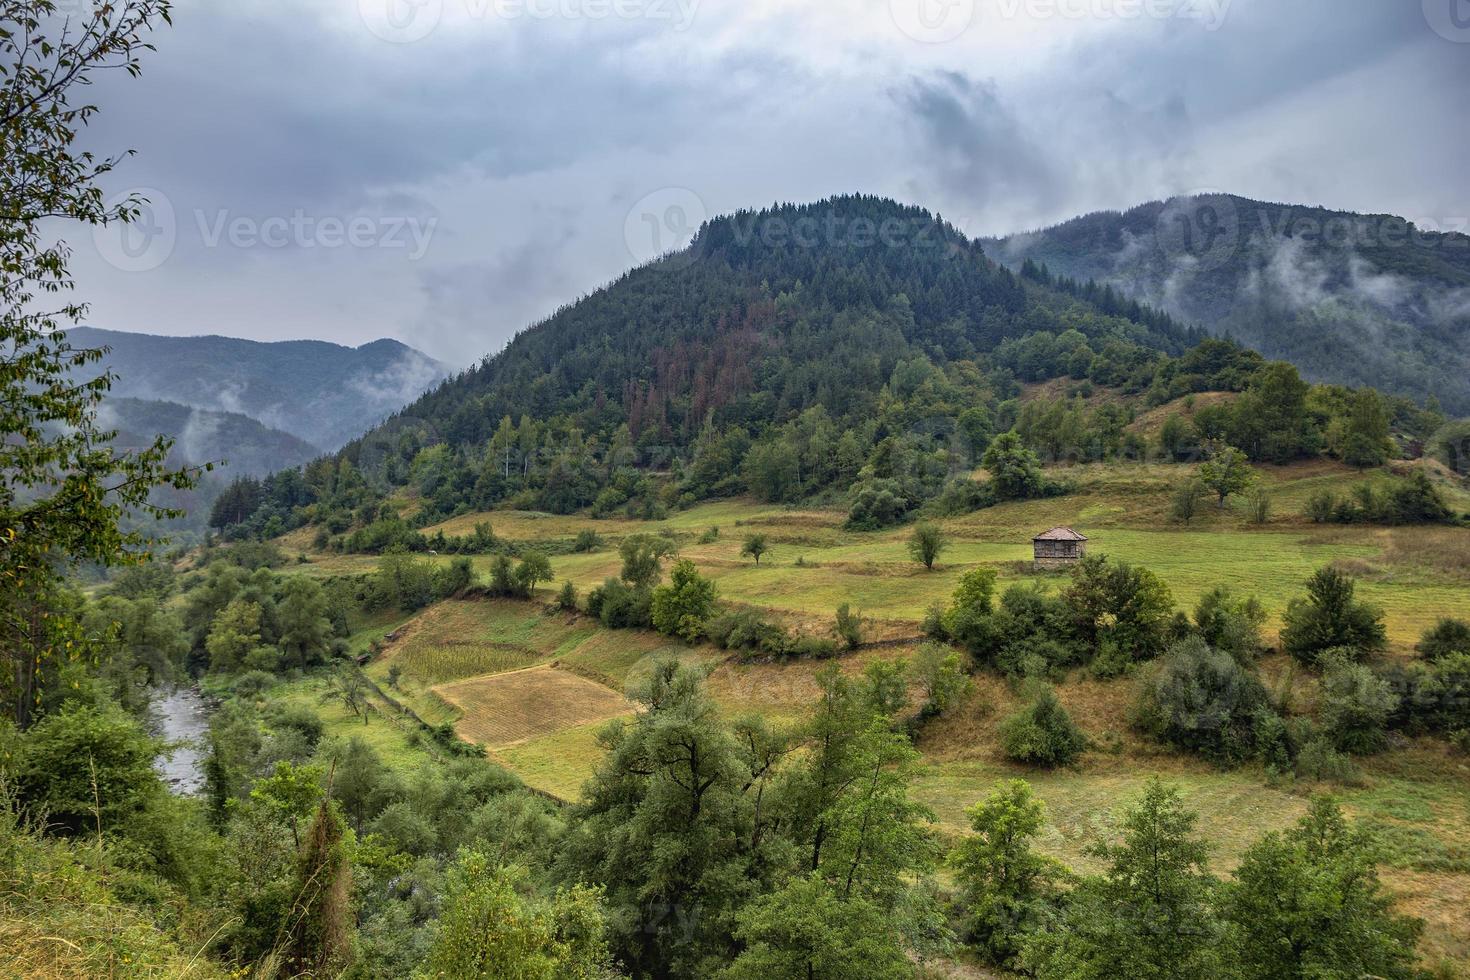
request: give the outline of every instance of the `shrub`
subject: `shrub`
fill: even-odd
[[[1201,598],[1194,613],[1194,626],[1205,643],[1212,647],[1226,651],[1243,663],[1250,663],[1264,648],[1260,631],[1266,619],[1265,611],[1255,598],[1235,599],[1227,587],[1217,586]]]
[[[1292,599],[1283,617],[1282,642],[1287,652],[1300,661],[1309,665],[1317,664],[1326,651],[1343,648],[1355,651],[1355,655],[1384,648],[1387,641],[1381,610],[1355,600],[1355,583],[1336,569],[1329,567],[1318,571],[1308,583],[1308,599]]]
[[[987,654],[993,645],[991,628],[992,604],[997,573],[992,568],[975,568],[963,574],[953,595],[950,606],[942,615],[940,627],[942,636],[952,639],[979,656]]]
[[[1436,625],[1424,633],[1416,649],[1426,660],[1434,661],[1455,653],[1470,654],[1470,623],[1452,618],[1441,618]]]
[[[767,622],[752,610],[734,610],[715,617],[706,625],[706,634],[717,647],[723,649],[759,651],[779,655],[785,652],[787,639],[785,632],[780,626]]]
[[[280,731],[291,731],[299,734],[310,748],[314,748],[325,734],[325,724],[317,712],[307,705],[298,703],[277,706],[271,713],[270,718],[271,726]]]
[[[1002,597],[998,608],[987,624],[991,659],[995,667],[1008,676],[1042,676],[1064,666],[1080,662],[1082,653],[1072,639],[1069,607],[1058,597],[1048,593],[1044,587],[1034,584],[1011,586]]]
[[[1382,750],[1386,744],[1386,724],[1400,701],[1389,682],[1373,673],[1367,666],[1335,658],[1328,666],[1321,687],[1320,717],[1325,733],[1337,749],[1353,754],[1369,754]]]
[[[1325,489],[1315,494],[1308,501],[1306,512],[1315,522],[1370,523],[1393,525],[1415,525],[1453,522],[1454,516],[1439,489],[1424,471],[1416,471],[1406,477],[1392,479],[1383,493],[1367,482],[1355,486],[1349,496],[1340,498]]]
[[[1361,773],[1351,759],[1339,752],[1325,735],[1318,734],[1304,742],[1294,763],[1294,772],[1298,778],[1313,782],[1323,781],[1356,786],[1361,780]]]
[[[855,487],[853,500],[847,521],[847,527],[858,530],[875,530],[896,524],[906,515],[911,503],[903,493],[897,481],[889,479],[873,479]]]
[[[1020,762],[1050,768],[1069,764],[1087,747],[1087,740],[1061,705],[1050,685],[1038,684],[1032,688],[1029,704],[1002,724],[1000,733],[1002,745],[1008,758]]]
[[[1186,480],[1177,485],[1172,492],[1170,507],[1170,517],[1177,522],[1187,524],[1196,516],[1199,499],[1204,491],[1197,481],[1191,480]]]
[[[856,650],[862,645],[864,634],[864,621],[860,612],[853,611],[848,603],[843,603],[837,608],[835,618],[835,632],[844,645],[849,650]]]
[[[983,483],[967,478],[952,480],[926,509],[938,516],[958,516],[994,506],[996,502],[994,490],[989,483]]]
[[[1339,501],[1335,494],[1325,489],[1316,492],[1309,497],[1306,505],[1305,514],[1315,523],[1326,523],[1334,520],[1338,511]]]
[[[1062,595],[1071,612],[1073,625],[1081,641],[1094,652],[1099,662],[1094,664],[1095,670],[1106,677],[1138,661],[1151,659],[1163,652],[1173,611],[1173,598],[1167,586],[1151,570],[1090,554],[1073,568],[1072,582]]]
[[[826,659],[834,656],[837,649],[836,643],[829,638],[806,635],[788,639],[782,645],[783,649],[779,651],[766,651],[783,653],[787,657],[818,659]]]
[[[1267,702],[1263,686],[1228,654],[1211,648],[1197,636],[1174,645],[1152,679],[1143,687],[1135,718],[1138,726],[1159,740],[1224,763],[1240,763],[1252,753],[1257,716]]]
[[[556,602],[557,608],[564,611],[573,612],[578,609],[578,594],[573,581],[567,580],[559,591]]]
[[[1449,733],[1470,726],[1470,654],[1454,653],[1430,663],[1419,662],[1391,666],[1381,675],[1398,697],[1398,707],[1389,718],[1389,727],[1417,733]]]
[[[610,628],[646,628],[652,625],[651,590],[631,586],[619,579],[609,578],[600,586],[590,592],[587,599],[587,611]]]
[[[1263,525],[1268,522],[1272,503],[1270,494],[1265,489],[1258,489],[1252,493],[1250,500],[1250,513],[1252,521],[1256,524]]]
[[[583,529],[577,534],[573,544],[573,551],[577,553],[589,553],[598,550],[602,545],[602,540],[596,531],[591,529]]]
[[[241,674],[234,681],[231,688],[235,695],[247,699],[252,699],[274,686],[277,682],[277,677],[271,673],[259,670],[252,670]]]
[[[970,682],[964,671],[961,656],[950,648],[931,642],[922,645],[910,666],[911,675],[918,686],[923,699],[920,709],[920,717],[925,718],[939,715],[966,695]]]

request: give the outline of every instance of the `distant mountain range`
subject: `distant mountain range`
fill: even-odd
[[[1418,399],[1434,394],[1451,414],[1470,414],[1470,236],[1424,229],[1397,216],[1359,214],[1298,205],[1267,203],[1221,194],[1153,201],[1124,212],[1096,212],[1046,229],[981,242],[989,256],[1016,270],[1028,261],[1045,265],[1053,275],[1108,284],[1132,298],[1217,334],[1228,334],[1269,357],[1291,361],[1311,380],[1367,386]]]
[[[227,478],[240,475],[262,476],[284,468],[298,466],[324,454],[322,449],[283,431],[269,428],[254,419],[237,413],[212,411],[170,402],[110,396],[103,404],[99,413],[99,423],[118,432],[114,444],[121,448],[141,448],[152,443],[159,434],[174,439],[173,456],[177,463],[200,464],[225,461],[227,465],[222,473]]]
[[[150,420],[179,427],[158,430],[179,438],[199,433],[202,424],[243,437],[258,437],[248,448],[238,443],[235,452],[224,453],[254,469],[273,452],[280,452],[281,467],[299,463],[302,451],[335,451],[435,385],[449,374],[446,366],[395,340],[383,339],[354,348],[318,341],[260,342],[215,336],[169,337],[82,327],[67,332],[76,347],[108,347],[108,354],[90,376],[105,368],[117,375],[107,402],[130,422]],[[184,406],[222,415],[194,419],[195,428],[175,410]],[[276,433],[254,432],[228,416],[245,417]],[[151,408],[117,404],[126,398],[154,402]]]

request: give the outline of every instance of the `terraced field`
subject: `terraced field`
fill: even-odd
[[[455,727],[461,736],[495,750],[568,729],[604,721],[632,712],[632,705],[624,696],[599,683],[547,665],[463,680],[435,687],[435,692],[462,714]]]

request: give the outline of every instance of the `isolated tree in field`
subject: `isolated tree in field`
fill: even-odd
[[[344,666],[333,672],[328,682],[327,690],[320,697],[321,703],[339,702],[353,716],[360,717],[365,725],[369,723],[368,683],[355,667]]]
[[[1255,482],[1256,476],[1245,453],[1231,446],[1225,446],[1213,453],[1210,459],[1200,465],[1198,475],[1199,483],[1207,490],[1217,495],[1217,507],[1223,510],[1228,497],[1245,492]]]
[[[909,552],[913,559],[931,570],[939,557],[948,545],[948,540],[938,527],[928,522],[920,522],[914,529],[908,543]]]
[[[1058,898],[1058,882],[1066,876],[1064,865],[1032,850],[1032,842],[1045,826],[1045,808],[1026,781],[1017,779],[1001,783],[985,800],[965,810],[973,833],[964,836],[947,858],[962,892],[962,904],[969,918],[968,932],[990,961],[1001,966],[1011,965],[1025,935],[1038,929],[1048,904]]]
[[[1283,615],[1282,644],[1286,651],[1303,663],[1314,666],[1326,651],[1348,650],[1353,656],[1384,649],[1387,639],[1381,610],[1355,599],[1355,582],[1336,568],[1326,567],[1315,573],[1308,583],[1308,598],[1292,599]]]
[[[151,29],[170,17],[167,0],[134,0],[84,5],[65,36],[56,29],[67,6],[50,0],[7,0],[0,4],[0,342],[0,594],[0,710],[24,729],[33,722],[41,687],[52,681],[65,651],[85,651],[78,625],[59,599],[59,583],[69,569],[83,563],[123,565],[147,548],[147,536],[123,521],[129,511],[163,517],[179,515],[149,503],[155,487],[192,487],[194,474],[167,468],[168,441],[162,438],[135,452],[115,448],[96,411],[113,378],[107,371],[86,382],[76,377],[101,359],[104,351],[73,348],[63,331],[85,318],[87,307],[68,298],[74,284],[67,269],[71,249],[64,237],[103,224],[128,224],[143,217],[145,202],[135,194],[109,204],[99,183],[121,157],[98,157],[79,148],[91,142],[80,135],[96,108],[76,100],[99,75],[113,69],[137,75]]]
[[[990,475],[997,499],[1004,500],[1033,498],[1041,495],[1044,485],[1039,459],[1036,454],[1026,447],[1017,433],[1012,431],[996,437],[988,447],[981,463]]]
[[[743,544],[741,554],[752,557],[758,566],[761,558],[769,549],[766,535],[761,533],[753,533],[747,536]]]
[[[533,550],[526,553],[516,567],[515,576],[517,585],[524,595],[531,596],[540,582],[553,580],[554,576],[549,559],[543,552]]]
[[[1246,851],[1232,881],[1224,886],[1221,904],[1226,925],[1227,960],[1241,980],[1291,980],[1318,977],[1375,977],[1403,980],[1418,976],[1415,949],[1423,923],[1393,912],[1393,900],[1380,883],[1375,865],[1379,848],[1371,833],[1347,823],[1338,805],[1329,797],[1316,797],[1298,825],[1282,833],[1271,832]]]
[[[1140,801],[1124,816],[1122,840],[1116,844],[1099,844],[1088,851],[1110,865],[1103,875],[1085,878],[1071,894],[1064,917],[1055,930],[1033,934],[1024,944],[1023,961],[1042,980],[1111,980],[1123,977],[1145,977],[1175,980],[1220,976],[1219,926],[1211,904],[1217,883],[1208,872],[1206,845],[1192,836],[1197,817],[1183,806],[1177,790],[1151,780]]]
[[[1196,515],[1198,502],[1202,491],[1201,485],[1197,480],[1189,479],[1176,485],[1171,495],[1170,514],[1174,520],[1184,524],[1189,524]]]
[[[659,582],[662,573],[661,561],[674,553],[673,545],[668,539],[648,534],[634,534],[624,539],[618,548],[622,562],[621,579],[637,589],[650,589]]]

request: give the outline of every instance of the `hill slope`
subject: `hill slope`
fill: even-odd
[[[519,334],[501,353],[451,380],[345,451],[371,477],[402,484],[420,446],[444,443],[456,452],[484,450],[492,441],[507,454],[500,482],[567,451],[631,451],[643,466],[692,446],[705,429],[749,438],[815,411],[812,423],[849,430],[872,425],[895,398],[927,400],[934,416],[952,417],[1010,383],[1013,367],[975,364],[983,355],[1040,332],[1066,337],[1066,352],[1087,344],[1123,377],[1156,356],[1184,351],[1202,336],[1107,292],[1086,297],[1027,283],[988,259],[981,248],[928,211],[877,198],[856,196],[721,217],[705,224],[689,248],[629,273]],[[571,501],[544,501],[547,510],[588,504],[582,489],[574,487]],[[505,487],[486,485],[484,497],[504,496]],[[510,442],[522,467],[509,465]],[[470,484],[454,490],[469,497]]]
[[[214,336],[168,337],[78,327],[68,333],[75,347],[110,347],[103,364],[117,375],[110,396],[172,402],[209,411],[243,414],[270,428],[279,429],[324,450],[333,451],[427,389],[447,373],[443,365],[405,345],[385,338],[354,349],[320,341],[259,342]]]
[[[992,255],[1014,269],[1029,261],[1044,264],[1053,275],[1110,284],[1127,295],[1222,335],[1228,334],[1268,356],[1291,361],[1311,380],[1373,387],[1417,399],[1433,392],[1453,415],[1470,413],[1470,236],[1424,231],[1402,218],[1260,202],[1227,194],[1146,203],[1128,211],[1093,213],[1047,229],[984,243]]]

